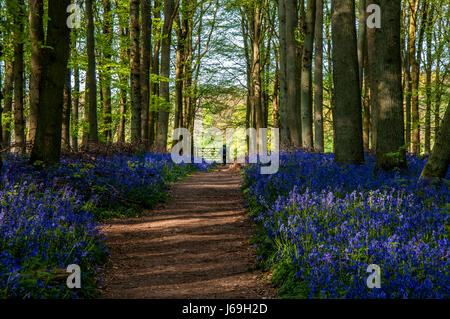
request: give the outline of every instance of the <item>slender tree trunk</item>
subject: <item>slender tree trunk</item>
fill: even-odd
[[[158,81],[151,81],[150,87],[151,95],[151,109],[149,115],[149,137],[150,143],[153,148],[156,142],[156,127],[158,120],[158,98],[160,94],[160,87]],[[158,24],[155,28],[155,38],[159,40],[154,41],[153,55],[152,62],[151,73],[157,76],[161,75],[160,74],[160,51],[161,41],[159,38],[161,35],[161,28]],[[155,20],[161,20],[161,14],[160,10],[155,10],[160,7],[161,2],[159,0],[155,0],[154,5],[155,12],[154,15]]]
[[[312,59],[314,38],[314,34],[316,7],[316,0],[307,0],[306,23],[306,33],[303,47],[302,60],[301,87],[301,111],[302,125],[301,123],[302,131],[302,144],[305,149],[313,149],[313,121],[312,110],[313,106],[312,95]]]
[[[27,139],[32,146],[36,135],[37,119],[37,114],[39,107],[39,86],[41,74],[42,56],[42,52],[41,47],[44,42],[44,30],[43,26],[44,6],[44,0],[29,0],[29,20],[30,26],[31,48],[31,54],[30,87],[30,108],[28,118],[28,128]]]
[[[279,128],[279,86],[280,88],[279,80],[279,76],[280,72],[279,67],[279,60],[278,51],[275,47],[275,69],[274,86],[272,99],[273,107],[273,127],[275,128]]]
[[[14,30],[13,35],[15,40],[14,49],[14,63],[13,67],[14,79],[14,133],[15,150],[19,152],[24,152],[26,144],[24,129],[25,131],[24,110],[24,42],[23,44],[24,32],[25,6],[23,0],[17,0],[17,7],[14,11]]]
[[[358,164],[364,162],[363,141],[362,136],[361,97],[359,83],[359,77],[357,51],[357,43],[355,21],[355,10],[354,1],[350,0],[332,0],[332,7],[333,66],[333,73],[335,92],[335,112],[336,134],[336,146],[335,161],[343,163],[351,163]]]
[[[48,15],[49,19],[47,28],[46,45],[42,48],[43,52],[41,82],[39,95],[40,97],[38,116],[38,123],[36,133],[35,142],[31,154],[31,162],[41,161],[45,164],[53,164],[59,161],[61,149],[62,113],[63,105],[64,83],[70,50],[70,30],[67,26],[67,18],[66,11],[70,1],[68,0],[49,0],[48,5]]]
[[[102,87],[103,103],[103,108],[104,124],[105,128],[104,132],[105,136],[107,142],[112,142],[112,104],[111,81],[111,67],[107,66],[105,71],[103,75]],[[113,49],[112,50],[113,30],[113,19],[111,9],[111,4],[110,0],[103,0],[103,33],[105,41],[103,45],[103,63],[108,65],[112,62],[111,58]]]
[[[128,99],[128,89],[127,91],[128,83],[128,76],[122,72],[119,71],[120,91],[120,115],[118,131],[118,143],[125,143],[126,122],[126,118]],[[125,65],[129,63],[128,52],[126,45],[128,36],[128,28],[120,27],[120,64]]]
[[[253,94],[253,100],[252,105],[254,109],[255,123],[255,127],[258,131],[263,128],[264,118],[262,100],[262,89],[261,66],[261,55],[260,48],[262,40],[262,9],[259,5],[255,4],[253,10],[253,25],[252,60],[252,66]],[[258,144],[260,145],[262,142],[262,136],[258,134]]]
[[[94,143],[98,143],[98,133],[97,110],[97,87],[96,72],[95,49],[94,29],[93,4],[93,0],[86,0],[87,35],[87,49],[88,61],[87,84],[87,94],[85,104],[85,110],[87,109],[88,120],[89,126],[88,138],[88,142]]]
[[[368,67],[367,46],[367,41],[365,46],[364,63],[364,79],[363,83],[364,87],[363,108],[363,144],[365,153],[370,151],[370,143],[371,123],[370,100],[370,93],[369,95],[370,90],[369,86],[370,80],[369,76]]]
[[[141,0],[142,18],[142,45],[141,68],[141,88],[142,102],[141,125],[141,137],[147,149],[150,145],[149,138],[149,120],[150,98],[150,70],[152,55],[151,35],[152,31],[152,21],[151,0]]]
[[[286,98],[287,118],[287,122],[289,127],[290,137],[290,141],[294,147],[298,148],[302,146],[300,124],[298,110],[297,100],[296,80],[297,42],[295,37],[296,31],[298,28],[298,19],[297,0],[286,0],[286,63],[286,86],[287,94]]]
[[[79,121],[80,89],[80,79],[79,68],[78,63],[75,63],[73,71],[74,75],[74,83],[72,103],[71,127],[72,134],[71,137],[71,146],[74,151],[78,151],[78,135],[79,131],[78,129],[79,125]],[[75,58],[77,54],[76,41],[75,37],[72,53]]]
[[[5,61],[5,70],[4,95],[4,105],[2,115],[3,115],[2,120],[2,148],[6,148],[10,146],[11,142],[11,124],[9,120],[5,122],[5,117],[11,118],[13,97],[12,99],[14,78],[13,69],[13,61]]]
[[[417,60],[416,53],[416,29],[418,14],[418,0],[410,0],[411,8],[411,16],[409,28],[409,50],[410,48],[409,55],[411,66],[411,119],[412,133],[411,138],[412,148],[412,152],[418,154],[420,153],[420,130],[418,102],[418,92],[416,88],[419,80],[419,64]]]
[[[130,0],[130,61],[131,73],[130,77],[131,91],[131,139],[132,143],[139,143],[141,140],[141,113],[142,107],[141,84],[140,38],[140,23],[139,19],[140,7],[140,0]]]
[[[323,0],[316,0],[316,10],[315,33],[315,51],[314,74],[314,78],[315,84],[314,89],[315,95],[314,102],[315,146],[316,151],[324,152],[324,137],[323,114]]]
[[[68,67],[65,72],[65,80],[63,94],[63,103],[62,126],[62,149],[69,149],[70,145],[70,117],[72,101],[71,78],[71,71]]]
[[[170,54],[171,34],[175,11],[176,11],[174,0],[164,0],[164,17],[163,36],[161,50],[161,76],[168,78],[170,77]],[[166,105],[159,105],[159,111],[157,132],[156,143],[156,147],[159,152],[167,152],[167,147],[168,129],[169,111],[168,107],[170,100],[169,83],[165,81],[161,83],[160,88],[161,98],[165,100]]]
[[[401,38],[400,34],[401,30],[401,3],[396,1],[386,0],[379,0],[381,11],[385,13],[381,16],[381,23],[383,27],[377,30],[376,36],[377,64],[378,104],[379,106],[377,124],[376,169],[380,168],[386,170],[391,170],[395,168],[407,168],[406,159],[406,153],[404,147],[404,130],[403,109],[402,86]]]
[[[360,85],[361,91],[363,88],[363,83],[364,73],[363,75],[364,67],[364,57],[365,49],[364,51],[366,40],[366,25],[367,21],[366,6],[366,0],[359,0],[358,35],[358,57],[359,71]]]
[[[426,37],[427,41],[427,55],[426,78],[426,104],[425,127],[425,153],[430,155],[431,149],[431,118],[432,96],[432,88],[431,90],[432,82],[432,65],[433,61],[432,54],[432,31],[434,11],[434,6],[430,6],[428,16]]]
[[[450,101],[445,113],[440,132],[437,137],[432,153],[423,170],[420,177],[421,180],[431,180],[435,178],[445,178],[448,168],[450,164],[450,143],[447,141],[450,141]]]
[[[415,37],[415,33],[411,34],[411,24],[412,14],[411,9],[408,14],[408,27],[407,25],[408,31],[408,37],[407,46],[405,54],[405,65],[404,69],[405,77],[405,123],[405,140],[407,147],[407,151],[410,151],[411,147],[411,100],[412,96],[411,87],[411,58],[410,60],[411,53],[412,37],[416,38]]]
[[[370,109],[372,133],[371,138],[371,142],[372,150],[375,151],[377,143],[377,123],[378,101],[377,81],[376,76],[376,45],[375,41],[376,35],[376,28],[366,28],[367,42],[368,73],[369,73],[370,100],[371,107]],[[377,4],[375,0],[366,0],[366,5],[368,6],[373,4]]]
[[[286,62],[287,58],[286,27],[286,0],[278,0],[279,20],[279,54],[280,58],[279,75],[280,91],[279,96],[279,119],[280,135],[280,139],[282,146],[286,144],[290,140],[289,133],[288,119],[287,98],[287,67]]]

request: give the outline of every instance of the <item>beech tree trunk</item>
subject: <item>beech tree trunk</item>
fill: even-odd
[[[376,35],[377,66],[378,104],[379,108],[377,122],[376,169],[391,170],[395,168],[407,168],[404,135],[403,104],[402,91],[402,73],[401,50],[401,25],[400,21],[401,15],[401,6],[400,2],[388,0],[379,0],[381,10],[384,14],[381,17],[381,23],[383,27],[377,30]]]
[[[47,33],[45,47],[42,48],[42,67],[41,82],[39,96],[40,96],[38,116],[38,122],[35,140],[30,159],[32,163],[40,161],[48,165],[57,163],[60,159],[61,145],[62,118],[64,82],[69,57],[70,47],[70,30],[67,26],[67,21],[66,10],[71,0],[48,0],[48,13],[49,19],[47,27]]]
[[[170,77],[170,54],[171,34],[175,11],[176,9],[174,0],[164,0],[164,17],[163,36],[161,50],[161,76],[168,78]],[[160,86],[160,90],[161,98],[165,100],[165,105],[160,105],[159,110],[158,123],[156,141],[156,147],[159,152],[165,153],[167,149],[168,127],[170,99],[169,82],[163,81]]]
[[[10,120],[6,121],[5,120],[6,115],[9,119],[11,117],[13,100],[12,96],[13,92],[13,84],[14,80],[13,67],[13,61],[5,61],[5,72],[4,89],[3,93],[4,97],[4,104],[2,112],[2,148],[8,148],[11,143],[11,124]]]
[[[286,0],[278,0],[279,20],[279,61],[280,59],[279,74],[279,117],[280,139],[281,145],[285,145],[290,139],[289,132],[288,120],[287,99],[287,77],[286,62],[287,58],[286,43]]]
[[[315,93],[314,102],[315,145],[315,151],[324,152],[324,137],[323,114],[323,0],[316,0],[316,10],[315,33],[315,51],[314,74],[314,95]]]
[[[103,103],[103,120],[105,129],[104,134],[107,142],[112,142],[112,104],[111,81],[111,67],[107,66],[105,71],[103,75],[102,87]],[[113,48],[112,50],[113,30],[113,20],[111,8],[111,4],[110,0],[103,0],[103,33],[105,42],[103,45],[103,63],[107,64],[111,64],[112,58],[111,60]]]
[[[152,13],[150,0],[141,0],[142,20],[142,44],[141,67],[141,90],[142,100],[141,123],[141,138],[148,149],[149,146],[149,119],[150,97],[150,70],[152,55],[151,37],[152,29]]]
[[[286,7],[286,89],[287,93],[286,97],[287,119],[289,130],[290,141],[294,147],[298,148],[302,146],[301,132],[300,127],[298,109],[299,111],[297,95],[298,93],[296,89],[296,80],[297,42],[295,37],[298,27],[298,19],[297,0],[285,0],[286,2],[285,9]]]
[[[141,140],[141,116],[142,102],[141,89],[140,44],[140,22],[139,18],[140,14],[140,0],[130,0],[130,70],[131,74],[130,76],[131,98],[131,143],[139,143]]]
[[[87,112],[89,127],[88,138],[88,142],[94,143],[98,143],[98,133],[97,110],[97,87],[96,72],[95,49],[94,28],[93,7],[93,0],[86,0],[87,35],[87,49],[88,61],[87,84],[87,92],[85,104],[85,113],[87,108]]]
[[[431,180],[436,178],[440,179],[445,178],[450,162],[450,103],[449,101],[442,123],[440,132],[437,138],[430,157],[425,166],[420,176],[420,180]]]
[[[72,103],[71,76],[71,71],[68,67],[65,72],[65,77],[63,95],[63,103],[62,126],[62,149],[70,149],[70,116]]]
[[[15,39],[14,52],[14,62],[13,66],[14,80],[14,135],[15,151],[20,152],[25,152],[26,143],[24,129],[25,131],[24,110],[24,45],[23,41],[25,12],[24,11],[24,0],[17,0],[17,6],[13,9],[14,17],[14,28],[13,35]]]
[[[335,91],[335,120],[336,148],[335,159],[337,162],[359,164],[364,161],[363,142],[362,135],[361,98],[359,82],[359,72],[357,52],[357,43],[355,21],[355,6],[353,0],[332,0],[332,28],[333,50],[333,75]]]
[[[302,131],[302,146],[307,149],[313,149],[313,118],[312,83],[312,60],[314,37],[315,18],[316,4],[316,0],[307,0],[306,23],[306,33],[303,47],[302,60],[301,83],[301,117],[302,121],[301,125]]]
[[[39,107],[39,86],[41,74],[42,56],[42,52],[41,47],[44,42],[43,15],[44,16],[44,0],[29,0],[29,19],[30,27],[31,49],[31,64],[29,89],[30,101],[30,108],[28,118],[28,128],[27,139],[31,146],[35,139],[37,123],[37,114]]]

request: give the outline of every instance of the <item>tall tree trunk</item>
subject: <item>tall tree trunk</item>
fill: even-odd
[[[413,19],[412,12],[413,11],[409,10],[407,22],[408,25],[406,26],[408,34],[408,38],[406,46],[405,59],[404,73],[405,79],[405,136],[405,142],[407,146],[407,151],[410,151],[411,147],[411,101],[412,97],[411,86],[411,58],[410,60],[411,52],[411,46],[414,42],[411,41],[413,36],[415,40],[415,32],[411,34],[411,19]]]
[[[333,73],[335,92],[335,112],[336,134],[336,146],[335,161],[343,163],[351,163],[358,164],[364,162],[363,141],[362,136],[361,97],[359,83],[359,73],[357,53],[357,43],[355,21],[355,8],[353,0],[332,0],[332,7],[333,68]]]
[[[324,152],[324,137],[323,114],[323,0],[316,0],[316,10],[315,33],[315,51],[314,74],[314,82],[315,80],[314,91],[315,96],[314,101],[314,113],[315,135],[315,149],[320,152]]]
[[[279,58],[278,51],[275,47],[275,71],[274,84],[272,100],[273,108],[273,127],[275,128],[279,128],[279,89],[280,85],[279,80],[279,76],[280,72],[279,67]]]
[[[151,81],[150,85],[151,97],[151,109],[149,115],[149,137],[150,143],[153,148],[156,142],[156,127],[158,120],[158,98],[160,94],[160,90],[159,81]],[[161,40],[159,39],[161,35],[161,28],[159,23],[155,27],[155,38],[152,59],[151,73],[157,76],[161,75],[160,74],[160,52]],[[157,9],[161,4],[161,0],[155,0],[154,5],[154,16],[155,20],[161,20],[161,11]]]
[[[120,114],[118,132],[118,143],[125,143],[126,127],[126,118],[128,99],[128,89],[127,91],[128,83],[128,76],[123,72],[119,71],[120,93]],[[128,32],[128,28],[120,27],[120,65],[125,65],[129,63],[128,52],[126,45],[127,43],[127,39],[129,36]]]
[[[65,72],[65,80],[63,94],[63,103],[62,126],[62,149],[70,149],[70,117],[72,101],[71,78],[71,71],[68,67]]]
[[[409,30],[410,51],[409,53],[410,57],[411,69],[411,114],[412,134],[411,138],[412,148],[412,152],[418,154],[420,153],[420,132],[418,96],[419,93],[417,89],[418,87],[420,67],[419,63],[416,56],[416,30],[418,14],[418,8],[419,0],[411,0],[411,16]]]
[[[403,109],[402,86],[401,38],[400,34],[401,30],[401,3],[396,1],[386,0],[379,0],[381,11],[384,13],[381,18],[382,28],[378,29],[376,33],[377,67],[378,103],[379,106],[377,124],[377,136],[376,169],[380,168],[386,170],[391,170],[395,168],[407,168],[406,159],[406,153],[404,147],[404,130]]]
[[[367,21],[366,6],[366,0],[359,0],[358,33],[358,44],[357,42],[358,50],[358,57],[359,71],[360,85],[361,91],[363,88],[363,81],[364,75],[363,77],[364,65],[364,57],[365,49],[364,51],[366,40],[366,25]]]
[[[71,126],[72,135],[71,136],[71,146],[74,151],[78,151],[79,116],[80,94],[80,74],[79,69],[78,62],[76,62],[73,69],[74,77],[74,83],[72,103]],[[74,59],[78,58],[77,57],[78,53],[76,46],[76,37],[74,37],[72,52]]]
[[[434,178],[445,178],[450,162],[450,101],[444,116],[444,117],[439,135],[438,135],[430,157],[425,166],[421,174],[420,179],[423,180],[431,180]]]
[[[149,119],[150,97],[150,70],[152,54],[151,36],[152,30],[152,19],[151,0],[141,0],[142,20],[142,45],[141,68],[141,89],[142,101],[141,124],[141,138],[148,149],[149,146]]]
[[[296,89],[296,80],[297,46],[297,41],[295,37],[298,26],[298,19],[297,0],[285,0],[286,2],[285,6],[286,10],[286,84],[286,89],[287,93],[286,98],[287,120],[289,131],[290,141],[294,147],[298,148],[302,146],[300,124],[298,110],[299,108],[297,104],[298,101],[297,96],[298,93]]]
[[[171,34],[175,11],[176,11],[174,0],[164,0],[164,17],[163,36],[161,50],[161,76],[168,78],[170,77],[170,54]],[[159,110],[158,123],[156,141],[156,147],[159,152],[166,152],[167,150],[168,127],[169,113],[170,94],[169,89],[169,83],[165,81],[160,84],[160,90],[161,98],[165,100],[166,105],[160,105]]]
[[[367,44],[368,73],[369,73],[370,100],[371,108],[370,107],[371,122],[372,135],[371,136],[371,142],[372,150],[375,151],[377,143],[377,122],[378,102],[378,98],[376,72],[376,45],[375,41],[376,35],[376,28],[366,28]],[[366,4],[367,6],[378,3],[374,0],[366,0]]]
[[[112,61],[111,59],[112,55],[113,25],[113,19],[111,9],[111,4],[110,0],[103,0],[103,32],[105,43],[103,43],[103,63],[107,65],[106,69],[104,70],[103,77],[102,85],[104,126],[105,126],[104,134],[107,142],[112,142],[112,104],[111,81],[111,69],[110,65]]]
[[[259,3],[254,5],[253,12],[253,26],[252,24],[253,29],[252,36],[253,34],[252,45],[252,66],[253,96],[253,100],[252,105],[254,109],[255,123],[255,127],[258,133],[258,145],[261,145],[262,141],[262,137],[259,133],[259,129],[263,128],[264,122],[264,118],[262,100],[262,89],[261,66],[261,55],[260,48],[262,40],[262,9]]]
[[[86,0],[87,35],[87,49],[88,61],[87,84],[87,94],[85,104],[85,113],[87,108],[88,121],[89,125],[88,142],[94,143],[98,143],[98,133],[97,110],[97,87],[96,72],[95,49],[94,29],[93,4],[93,0]]]
[[[139,20],[140,6],[140,0],[130,0],[130,69],[131,73],[130,77],[131,91],[131,139],[132,143],[139,143],[141,140],[141,117],[142,101],[141,90],[140,48],[140,24]]]
[[[280,55],[279,78],[280,87],[279,100],[279,117],[280,137],[280,141],[283,147],[290,140],[289,133],[288,119],[287,98],[287,67],[286,63],[287,57],[287,46],[286,39],[287,35],[286,30],[286,0],[278,0],[279,20],[279,57]]]
[[[37,114],[39,107],[39,87],[41,74],[42,56],[42,52],[41,47],[44,42],[44,29],[43,25],[44,7],[44,0],[29,0],[29,20],[30,26],[31,48],[31,54],[30,87],[30,108],[28,118],[28,128],[27,139],[31,146],[35,139],[37,123]]]
[[[39,96],[40,98],[38,116],[38,123],[36,133],[35,142],[31,154],[31,162],[41,161],[45,164],[53,164],[59,161],[61,149],[61,139],[62,117],[64,82],[69,57],[70,47],[70,30],[66,24],[67,19],[66,10],[71,0],[48,0],[48,17],[49,17],[45,47],[42,48],[43,52],[41,82]]]
[[[363,59],[364,61],[364,73],[363,71],[364,76],[363,83],[364,87],[363,108],[363,145],[365,153],[370,151],[370,143],[371,123],[370,100],[370,90],[369,86],[370,80],[368,69],[367,45],[367,42],[366,42],[364,50],[365,54]]]
[[[13,69],[13,61],[5,61],[5,72],[4,93],[3,91],[4,97],[4,105],[2,115],[2,148],[6,148],[10,146],[11,142],[11,124],[9,120],[11,118],[13,98],[12,99],[14,78]],[[5,121],[5,117],[7,117],[9,121]]]
[[[425,127],[425,153],[430,155],[431,149],[431,117],[432,95],[432,91],[431,87],[432,83],[432,65],[433,61],[432,52],[432,29],[433,23],[434,9],[434,5],[429,6],[429,10],[427,22],[427,29],[426,33],[427,45],[427,53],[426,76],[426,104]]]
[[[301,123],[302,131],[302,144],[305,149],[313,149],[313,122],[312,109],[313,105],[312,96],[312,59],[314,38],[314,34],[316,7],[316,0],[307,0],[306,23],[306,33],[303,47],[302,60],[301,85],[301,111],[302,125]]]
[[[24,33],[25,5],[23,0],[17,0],[17,7],[14,11],[14,30],[13,35],[15,40],[14,47],[14,63],[13,67],[14,71],[14,133],[15,150],[19,152],[25,152],[26,143],[24,129],[25,131],[24,110]]]

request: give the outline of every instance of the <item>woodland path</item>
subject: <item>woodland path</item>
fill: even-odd
[[[255,263],[255,250],[249,242],[251,223],[245,211],[239,185],[241,181],[241,174],[221,167],[209,173],[197,172],[185,180],[171,185],[171,199],[163,205],[147,213],[144,217],[122,220],[113,220],[103,229],[107,244],[111,252],[111,259],[103,275],[102,298],[187,298],[191,299],[210,298],[271,298],[272,290],[261,272],[252,270]]]

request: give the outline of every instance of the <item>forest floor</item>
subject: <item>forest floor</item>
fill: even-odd
[[[185,180],[171,185],[171,199],[142,217],[123,220],[113,220],[103,227],[107,243],[111,253],[111,258],[103,274],[102,298],[187,298],[191,299],[216,298],[237,298],[241,299],[258,298],[271,298],[274,294],[274,289],[270,285],[266,274],[254,269],[255,263],[255,249],[249,242],[252,225],[243,205],[243,197],[240,191],[241,175],[225,167],[219,167],[209,173],[197,172]]]

